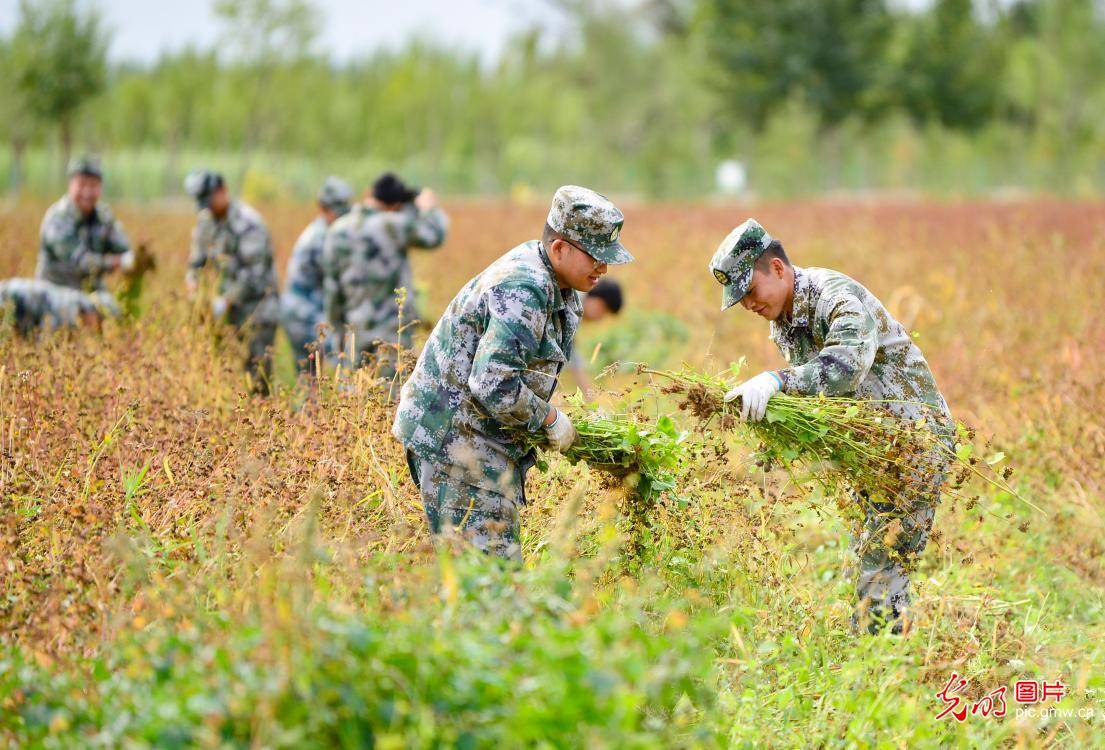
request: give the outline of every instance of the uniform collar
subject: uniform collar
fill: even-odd
[[[101,207],[98,202],[89,216],[82,214],[68,195],[67,193],[63,198],[65,212],[77,222],[87,221],[91,223],[97,222],[101,220]]]
[[[794,291],[792,303],[792,313],[789,321],[782,319],[775,321],[781,328],[808,328],[813,315],[814,291],[812,281],[804,269],[796,265],[792,266],[794,274]]]
[[[582,304],[579,299],[579,295],[569,290],[568,300],[565,299],[565,290],[560,289],[556,277],[556,275],[546,250],[541,242],[538,240],[538,254],[541,261],[552,279],[554,288],[553,311],[559,311],[567,307],[578,313],[582,311]]]

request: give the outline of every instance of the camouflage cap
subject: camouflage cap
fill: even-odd
[[[82,155],[71,159],[68,165],[67,174],[70,178],[80,175],[85,175],[94,177],[101,180],[103,179],[102,163],[99,157],[94,155]]]
[[[717,281],[724,286],[722,302],[722,311],[740,302],[747,293],[751,284],[755,262],[771,243],[773,239],[755,219],[750,218],[731,231],[718,247],[710,263],[709,267]]]
[[[199,208],[206,208],[212,195],[224,182],[222,175],[213,171],[205,169],[198,169],[193,171],[186,176],[183,184],[185,192],[195,200]]]
[[[343,212],[349,209],[353,194],[350,185],[339,177],[328,176],[317,193],[317,200],[320,205],[326,208]]]
[[[606,197],[586,188],[569,185],[558,188],[553,198],[547,222],[552,229],[569,239],[580,244],[586,252],[599,261],[614,265],[632,262],[634,258],[618,240],[624,220],[622,212]]]

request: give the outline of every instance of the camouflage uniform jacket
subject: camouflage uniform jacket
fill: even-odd
[[[326,319],[339,336],[348,325],[354,330],[361,346],[375,339],[395,341],[401,312],[404,323],[411,321],[415,316],[413,280],[408,255],[409,247],[432,249],[444,243],[448,224],[447,216],[438,208],[420,211],[411,204],[398,211],[383,211],[361,204],[334,222],[327,233],[323,258]],[[396,301],[396,291],[399,287],[408,290],[402,312]]]
[[[917,419],[928,413],[950,417],[948,408],[924,356],[900,323],[894,319],[877,298],[858,282],[832,269],[794,267],[795,285],[790,321],[772,321],[770,336],[791,366],[781,371],[784,393],[797,395],[853,396],[857,398],[890,401],[886,407],[899,417]],[[931,405],[932,411],[919,406],[918,402]]]
[[[328,224],[325,218],[320,216],[310,223],[300,235],[294,247],[288,264],[284,292],[281,299],[281,307],[285,316],[311,330],[323,320],[323,278],[322,255]]]
[[[108,256],[122,256],[130,250],[129,243],[120,223],[115,219],[110,207],[99,202],[89,217],[82,215],[68,196],[64,196],[47,210],[40,227],[40,242],[36,278],[74,289],[97,290],[103,288],[101,276],[112,268],[114,260]]]
[[[228,303],[230,321],[238,326],[250,320],[259,324],[275,324],[278,318],[277,279],[273,264],[273,248],[269,232],[260,214],[250,206],[234,200],[230,205],[224,218],[218,221],[208,208],[199,212],[192,238],[188,275],[190,279],[196,280],[201,269],[211,263],[218,271],[218,292]]]
[[[0,309],[5,310],[5,319],[10,314],[16,328],[25,334],[40,328],[51,330],[79,325],[81,314],[98,311],[107,316],[118,316],[120,312],[118,305],[106,291],[96,292],[94,296],[40,279],[12,278],[0,282]]]
[[[411,376],[404,385],[392,433],[410,450],[426,460],[443,463],[447,471],[467,484],[507,493],[518,477],[515,466],[529,456],[529,448],[517,443],[510,431],[538,431],[550,411],[550,401],[560,374],[568,360],[582,314],[582,303],[579,293],[560,290],[547,255],[539,241],[529,241],[508,252],[471,281],[456,296],[434,328]]]

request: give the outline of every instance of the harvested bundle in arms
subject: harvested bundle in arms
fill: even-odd
[[[684,442],[688,433],[678,431],[669,416],[663,416],[653,424],[649,424],[629,413],[608,415],[597,411],[586,411],[576,402],[576,409],[569,415],[578,433],[578,439],[564,454],[573,464],[582,460],[593,468],[620,478],[636,478],[635,489],[642,499],[651,501],[657,494],[675,488],[675,474],[685,457]],[[519,437],[532,448],[546,448],[544,440],[531,432]]]
[[[920,420],[898,419],[885,408],[889,402],[820,396],[809,398],[778,393],[768,401],[765,418],[759,422],[742,422],[737,417],[740,402],[727,403],[723,400],[740,365],[713,376],[686,367],[677,371],[640,370],[666,380],[663,393],[679,394],[684,397],[680,407],[706,423],[716,418],[722,430],[743,425],[760,440],[760,454],[763,467],[781,466],[792,473],[797,466],[811,470],[811,478],[829,492],[837,495],[840,509],[847,515],[862,517],[861,509],[846,500],[853,492],[866,501],[894,504],[913,494],[908,490],[922,483],[930,483],[929,488],[957,495],[968,479],[974,476],[1016,497],[1021,496],[1008,485],[1009,469],[1000,474],[992,468],[1003,456],[981,463],[973,455],[973,431],[934,412]],[[931,487],[934,477],[943,485]]]

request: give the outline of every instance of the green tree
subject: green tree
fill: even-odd
[[[984,25],[975,14],[972,0],[937,0],[930,10],[915,17],[909,17],[900,24],[903,39],[901,56],[891,55],[893,89],[902,108],[918,122],[936,121],[953,128],[976,130],[996,117],[1002,106],[1002,73],[1005,63],[1003,48],[994,24]]]
[[[43,121],[58,126],[63,163],[68,162],[72,147],[74,121],[85,104],[105,88],[107,65],[106,59],[110,36],[98,11],[93,6],[82,12],[73,0],[21,0],[19,21],[13,38],[11,62],[15,79],[32,114]]]
[[[308,58],[319,31],[319,10],[308,0],[213,0],[213,10],[222,25],[220,48],[243,77],[241,90],[249,91],[246,101],[243,150],[247,158],[243,162],[243,171],[248,168],[248,157],[265,139],[281,114],[273,101],[275,92],[286,91],[294,76],[294,65]]]
[[[879,80],[894,20],[883,0],[701,0],[694,25],[708,52],[707,82],[725,99],[729,115],[761,128],[775,109],[783,107],[794,94],[814,108],[825,125],[834,125],[853,115],[871,119],[881,114],[878,100],[871,97],[875,82]]]
[[[31,124],[24,92],[18,83],[12,52],[12,40],[2,39],[0,43],[0,136],[8,141],[11,152],[11,159],[9,179],[9,189],[13,192],[19,192],[23,179],[23,158],[30,136]]]

